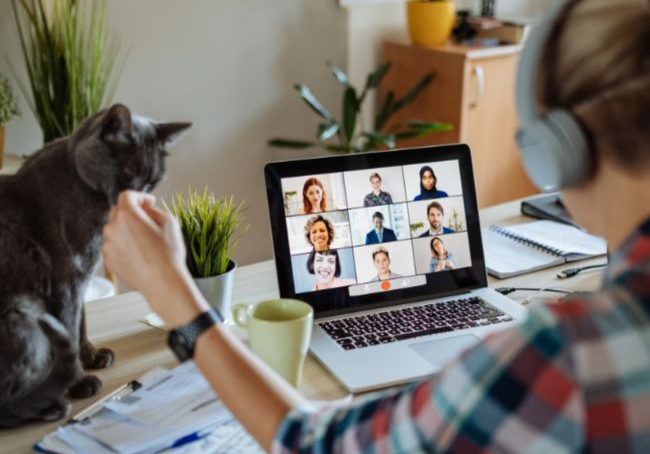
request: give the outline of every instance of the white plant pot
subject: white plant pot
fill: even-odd
[[[234,276],[237,266],[235,262],[231,260],[225,273],[218,275],[205,278],[194,278],[198,287],[209,304],[216,308],[225,320],[231,319],[231,313],[232,293],[234,285]]]

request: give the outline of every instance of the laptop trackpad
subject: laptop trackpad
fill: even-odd
[[[412,349],[431,364],[438,367],[449,361],[454,359],[463,351],[479,342],[479,338],[471,334],[466,334],[447,338],[428,341],[409,345]]]

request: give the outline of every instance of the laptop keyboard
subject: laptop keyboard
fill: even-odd
[[[320,327],[345,350],[349,350],[436,334],[499,323],[513,321],[511,317],[487,302],[477,297],[473,297],[405,308],[319,323]]]

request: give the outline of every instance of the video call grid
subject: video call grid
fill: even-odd
[[[406,185],[405,166],[392,166],[364,170],[368,177],[375,172],[380,174],[388,169],[398,168],[401,173],[401,181],[404,197],[404,201],[375,205],[368,207],[361,205],[351,205],[348,193],[347,180],[346,176],[357,171],[336,172],[327,174],[304,175],[305,180],[312,177],[321,178],[325,175],[341,174],[344,198],[346,203],[346,208],[330,209],[320,212],[305,214],[299,213],[289,214],[285,211],[285,220],[289,236],[289,218],[303,217],[307,220],[312,217],[321,214],[345,213],[347,220],[347,227],[351,245],[329,248],[327,249],[340,251],[348,249],[352,251],[352,263],[354,271],[354,282],[350,285],[367,283],[368,281],[359,282],[360,269],[356,261],[356,255],[354,251],[368,246],[367,242],[354,244],[350,218],[349,214],[353,211],[366,211],[388,206],[405,206],[406,220],[409,234],[408,238],[404,238],[386,242],[375,243],[372,245],[377,247],[388,244],[410,242],[410,260],[413,265],[414,273],[409,275],[401,275],[398,279],[402,277],[409,277],[421,274],[427,274],[431,271],[423,272],[418,272],[415,266],[415,241],[421,236],[412,234],[410,229],[411,221],[409,206],[421,205],[426,206],[435,201],[459,199],[464,207],[464,201],[462,191],[460,193],[434,199],[414,200],[407,200],[407,190]],[[466,217],[463,213],[462,220],[465,229],[455,231],[454,233],[465,233],[465,240],[468,245]],[[309,252],[290,253],[291,257],[308,256]],[[413,167],[431,166],[439,163],[424,163],[413,165]],[[370,225],[368,229],[372,230],[374,226]],[[302,201],[303,194],[301,190],[300,196]],[[439,236],[450,234],[445,232]],[[425,223],[425,228],[428,229]],[[466,265],[471,266],[471,263]]]

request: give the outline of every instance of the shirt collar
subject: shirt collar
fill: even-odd
[[[650,261],[650,217],[644,223],[626,238],[619,249],[610,256],[608,266],[603,283],[603,287],[611,287],[621,275],[645,262]]]

